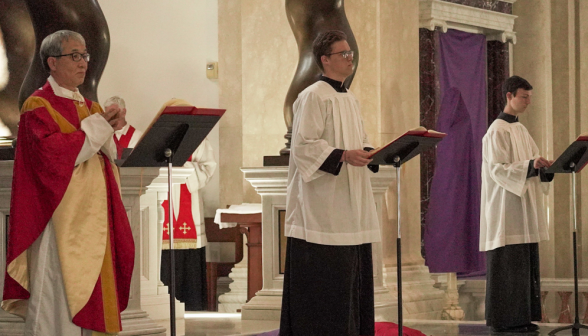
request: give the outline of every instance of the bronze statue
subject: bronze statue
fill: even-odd
[[[17,124],[20,118],[20,114],[19,110],[20,106],[18,102],[20,89],[30,64],[34,57],[35,45],[35,37],[30,17],[24,0],[2,0],[0,3],[0,28],[2,32],[6,54],[8,60],[9,78],[4,88],[0,90],[0,118],[5,125],[9,128],[14,137],[17,133]]]
[[[317,81],[321,73],[320,69],[314,59],[312,51],[312,44],[314,40],[320,33],[330,30],[342,30],[347,36],[347,42],[355,53],[353,62],[354,66],[354,73],[346,79],[345,84],[349,88],[355,74],[359,60],[359,50],[344,10],[344,0],[286,0],[286,13],[297,42],[299,49],[299,63],[285,100],[284,109],[284,116],[288,132],[285,137],[288,141],[285,148],[280,151],[281,155],[289,154],[293,115],[292,106],[299,93],[307,87]]]
[[[30,14],[36,38],[36,46],[35,55],[20,91],[19,100],[19,107],[37,89],[45,84],[48,74],[44,69],[38,54],[42,40],[48,35],[56,31],[64,29],[75,31],[81,34],[84,38],[91,57],[85,79],[84,84],[79,87],[81,94],[92,101],[98,101],[97,88],[108,57],[110,45],[110,38],[106,20],[97,0],[25,0],[28,9]]]

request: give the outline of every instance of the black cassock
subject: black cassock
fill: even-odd
[[[198,311],[207,310],[207,293],[206,270],[206,247],[195,249],[189,249],[175,250],[175,267],[176,299],[185,304],[185,311]],[[171,283],[170,264],[170,250],[162,250],[161,267],[161,281],[169,288]]]
[[[541,311],[539,258],[538,243],[529,244],[522,244],[508,245],[486,252],[487,273],[486,294],[486,317],[487,325],[498,328],[525,326],[533,321],[540,321],[542,317]]]
[[[335,246],[310,243],[300,239],[287,237],[286,263],[284,278],[282,308],[279,336],[327,336],[358,335],[367,336],[374,335],[374,294],[372,252],[371,244],[344,246]]]

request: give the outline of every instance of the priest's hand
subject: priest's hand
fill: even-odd
[[[107,107],[105,112],[102,115],[109,123],[114,130],[115,131],[122,129],[126,124],[126,109],[121,109],[114,104]]]
[[[344,153],[344,162],[346,162],[354,166],[356,166],[360,167],[365,166],[371,162],[373,160],[368,158],[369,154],[368,152],[364,150],[359,149],[357,150],[346,150]]]
[[[542,157],[540,157],[534,160],[534,168],[537,169],[544,168],[548,168],[552,165],[553,161],[552,160],[548,160]]]
[[[121,129],[127,124],[126,121],[126,108],[123,108],[120,112],[115,115],[109,122],[115,131],[117,131]]]

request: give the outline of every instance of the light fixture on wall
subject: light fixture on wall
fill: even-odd
[[[208,79],[218,79],[218,62],[208,62],[206,66],[206,75]]]

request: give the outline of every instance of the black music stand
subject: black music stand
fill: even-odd
[[[121,167],[163,167],[168,166],[168,202],[170,249],[170,273],[171,277],[170,294],[170,336],[176,336],[175,307],[175,257],[173,245],[173,222],[172,191],[172,166],[180,167],[184,165],[188,159],[216,124],[225,111],[218,109],[201,109],[191,106],[171,106],[166,108],[155,120],[139,141],[137,145],[126,159],[116,160],[117,165]]]
[[[403,318],[401,266],[401,196],[400,192],[401,188],[401,178],[400,180],[401,165],[413,158],[422,152],[437,145],[441,141],[445,134],[434,137],[419,135],[411,135],[405,134],[388,145],[373,156],[370,164],[381,165],[392,165],[396,168],[397,190],[397,217],[398,222],[397,245],[397,276],[398,298],[398,335],[403,335]]]
[[[572,173],[573,217],[574,222],[573,239],[573,255],[575,302],[575,319],[572,325],[557,328],[551,331],[548,335],[554,335],[561,331],[571,329],[573,335],[580,335],[580,329],[588,329],[588,326],[581,324],[579,318],[578,268],[577,263],[577,221],[576,198],[576,173],[580,172],[588,162],[588,138],[581,137],[572,143],[557,160],[553,163],[551,167],[546,170],[546,173]]]

